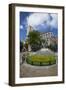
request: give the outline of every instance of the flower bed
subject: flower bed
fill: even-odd
[[[56,57],[53,55],[38,55],[34,54],[36,55],[34,55],[29,56],[28,54],[26,61],[27,63],[32,65],[39,66],[44,66],[51,65],[56,63]]]

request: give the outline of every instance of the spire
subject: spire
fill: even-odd
[[[29,32],[33,31],[33,28],[30,24],[27,29],[27,34],[28,36]]]

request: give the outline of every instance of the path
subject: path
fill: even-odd
[[[21,71],[20,76],[21,77],[32,77],[45,76],[56,76],[57,74],[57,64],[49,66],[33,66],[25,63],[21,65],[20,68],[20,73]]]

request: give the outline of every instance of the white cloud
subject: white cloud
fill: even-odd
[[[28,25],[31,25],[33,27],[40,25],[45,25],[46,23],[49,27],[49,25],[55,28],[57,28],[58,21],[58,17],[57,14],[51,14],[49,15],[48,13],[35,13],[31,14],[28,18],[27,16],[27,21]],[[50,15],[52,17],[52,20],[50,20]]]
[[[20,29],[23,29],[23,25],[20,25]]]
[[[51,22],[50,23],[51,26],[55,28],[59,27],[58,26],[58,15],[56,14],[51,14],[52,18],[53,18]]]
[[[49,19],[49,18],[48,14],[38,13],[34,13],[32,14],[27,18],[28,20],[28,25],[35,26],[41,24],[45,21]]]

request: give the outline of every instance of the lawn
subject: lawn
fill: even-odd
[[[51,65],[56,63],[56,57],[53,55],[38,55],[34,54],[36,55],[34,55],[29,56],[28,54],[26,61],[27,63],[32,65],[39,66],[44,66]]]

